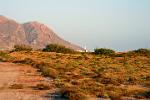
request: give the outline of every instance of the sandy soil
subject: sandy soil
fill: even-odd
[[[11,64],[13,63],[0,62],[0,100],[50,100],[50,97],[47,95],[52,92],[53,92],[55,88],[54,89],[54,84],[52,79],[47,79],[41,76],[35,69],[30,66],[25,65]],[[50,85],[51,89],[49,90],[38,90],[34,88],[37,84],[39,84],[40,83]],[[13,88],[12,90],[11,86],[16,84],[20,84],[24,87],[20,89]]]

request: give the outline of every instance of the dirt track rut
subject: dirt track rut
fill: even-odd
[[[10,63],[4,62],[0,62],[0,100],[50,100],[50,97],[47,95],[51,92],[54,91],[53,84],[53,80],[49,80],[41,76],[35,69],[30,66],[25,65],[21,65]],[[52,89],[48,90],[38,90],[34,88],[37,84],[45,84],[49,85]],[[20,88],[11,88],[15,85],[19,85],[22,87]]]

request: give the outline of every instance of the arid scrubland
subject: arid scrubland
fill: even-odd
[[[150,98],[150,56],[149,51],[145,51],[145,49],[141,49],[137,50],[124,53],[114,53],[110,55],[97,54],[91,53],[81,53],[67,54],[51,52],[33,51],[25,51],[1,52],[0,55],[0,60],[3,61],[9,61],[9,62],[25,64],[30,65],[38,69],[44,76],[53,78],[56,88],[60,88],[60,92],[62,96],[62,97],[69,98],[69,100],[85,100],[90,97],[103,98],[109,98],[113,100],[122,100],[125,98],[129,97],[139,99]]]

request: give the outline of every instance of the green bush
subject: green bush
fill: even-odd
[[[136,50],[130,51],[133,53],[144,55],[150,55],[150,50],[148,49],[141,48]]]
[[[32,48],[30,46],[26,45],[15,45],[14,48],[13,52],[14,51],[32,51]]]
[[[45,52],[51,52],[64,53],[75,53],[75,51],[73,49],[67,48],[64,46],[63,46],[56,44],[50,44],[46,46],[43,50]]]
[[[102,48],[96,48],[94,51],[95,54],[98,55],[111,55],[115,53],[116,52],[110,49]]]

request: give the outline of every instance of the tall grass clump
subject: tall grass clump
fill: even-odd
[[[64,46],[63,46],[56,44],[49,44],[42,50],[45,52],[51,52],[64,53],[75,53],[75,51],[73,49],[67,48]]]

